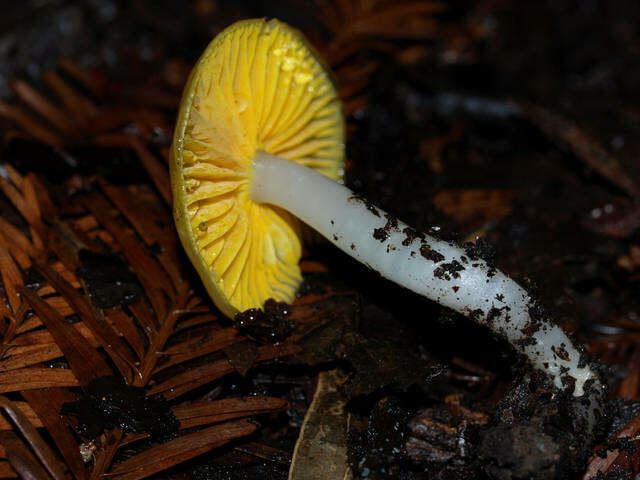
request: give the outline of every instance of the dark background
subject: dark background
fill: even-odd
[[[444,237],[462,241],[483,237],[495,254],[496,265],[531,289],[561,324],[586,345],[587,352],[610,366],[611,397],[618,398],[611,435],[637,414],[640,377],[640,348],[624,336],[640,330],[640,202],[640,2],[629,0],[524,1],[482,0],[442,2],[445,7],[435,14],[428,34],[417,38],[380,38],[332,62],[345,103],[349,128],[347,184],[420,230],[439,226]],[[334,11],[339,1],[123,0],[2,0],[0,19],[0,99],[14,101],[9,82],[16,77],[42,89],[41,74],[56,67],[61,58],[72,58],[85,68],[100,70],[109,80],[110,95],[135,95],[136,87],[173,64],[188,69],[214,35],[236,19],[260,16],[277,17],[302,29],[322,52],[341,33],[323,23],[322,11]],[[514,357],[484,330],[473,329],[462,319],[395,288],[333,250],[320,246],[311,250],[311,258],[320,260],[361,299],[360,333],[365,336],[393,330],[442,362],[452,374],[439,387],[402,410],[382,412],[405,423],[426,405],[443,409],[445,394],[454,391],[468,396],[468,406],[498,417],[502,413],[497,406],[509,388],[517,388],[524,368],[510,366]],[[482,464],[463,463],[451,472],[449,460],[439,462],[416,456],[411,467],[399,460],[396,471],[413,471],[417,478],[506,478],[486,466],[501,463],[502,448],[486,453]],[[94,159],[71,144],[67,150],[48,152],[47,161],[56,162],[76,156],[82,174],[95,173]],[[0,152],[0,159],[21,158],[20,170],[50,173],[50,169],[8,142]],[[146,173],[139,169],[119,178],[123,183],[150,183]],[[292,410],[298,424],[310,399],[302,396]],[[372,454],[357,441],[351,445],[351,459]],[[167,148],[171,132],[167,128],[152,147]],[[369,466],[375,478],[383,478],[384,459]],[[362,427],[361,438],[372,435],[375,414]],[[374,401],[357,406],[363,418],[375,410]],[[294,429],[278,448],[293,449]],[[559,478],[578,478],[560,468],[553,472]],[[176,110],[167,104],[162,112],[172,119]],[[365,69],[367,74],[347,74],[350,67]],[[311,392],[315,370],[304,381]],[[111,162],[110,152],[101,158],[102,166]],[[170,94],[177,105],[179,87]],[[407,400],[391,394],[392,401]]]

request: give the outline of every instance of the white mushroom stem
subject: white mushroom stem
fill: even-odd
[[[563,330],[542,314],[528,293],[513,280],[489,265],[470,250],[425,234],[420,234],[353,193],[347,188],[308,168],[295,163],[260,151],[255,157],[251,196],[254,201],[276,205],[288,211],[313,228],[346,253],[378,272],[381,276],[469,317],[507,339],[515,348],[526,356],[534,367],[546,373],[560,390],[573,387],[573,396],[583,396],[586,385],[593,384],[600,391],[600,382]]]

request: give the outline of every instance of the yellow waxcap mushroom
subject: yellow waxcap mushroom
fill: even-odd
[[[183,245],[217,307],[228,316],[248,308],[260,307],[269,298],[291,302],[302,279],[298,264],[301,254],[300,228],[297,219],[278,207],[253,202],[250,197],[253,158],[259,150],[302,164],[338,181],[342,179],[344,159],[344,120],[341,105],[331,75],[300,32],[276,20],[252,19],[235,23],[215,37],[194,67],[183,94],[171,152],[171,178],[176,226]]]
[[[342,175],[344,121],[336,91],[326,70],[300,33],[277,21],[251,20],[235,24],[214,39],[192,73],[184,94],[174,140],[171,165],[176,224],[184,246],[217,306],[227,315],[262,304],[268,297],[291,302],[301,279],[298,263],[301,247],[296,217],[344,252],[399,285],[465,315],[504,338],[526,357],[535,369],[545,372],[557,388],[574,395],[572,418],[594,436],[599,427],[606,391],[596,371],[591,368],[564,331],[539,309],[534,299],[517,283],[468,249],[416,231],[337,182]]]

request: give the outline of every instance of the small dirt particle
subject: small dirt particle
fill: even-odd
[[[445,259],[444,255],[435,250],[431,249],[430,245],[423,243],[420,248],[420,252],[423,257],[434,262],[435,263],[439,263]]]
[[[567,361],[569,360],[569,355],[564,345],[565,344],[563,344],[558,347],[556,347],[552,346],[552,351],[561,359]]]
[[[348,198],[349,201],[357,201],[362,203],[367,209],[369,211],[374,215],[380,218],[380,214],[377,208],[368,200],[361,196],[357,195],[354,195]]]
[[[403,246],[409,246],[415,239],[419,239],[424,241],[426,235],[410,227],[406,227],[401,231],[406,235],[402,242]]]
[[[486,322],[490,325],[495,319],[501,315],[502,310],[494,307],[489,310],[489,311],[487,315]]]
[[[288,318],[290,311],[290,306],[283,302],[278,302],[272,299],[268,299],[265,303],[264,310],[256,309],[249,309],[235,315],[236,326],[241,333],[262,343],[270,343],[275,344],[284,341],[292,332],[294,328],[293,324]]]
[[[434,270],[434,276],[438,278],[447,280],[451,280],[451,278],[459,278],[460,276],[458,272],[465,270],[464,266],[463,266],[456,260],[451,261],[453,262],[443,264],[438,267]]]
[[[387,213],[385,213],[385,218],[388,220],[383,228],[387,231],[396,230],[398,227],[398,222],[397,218],[396,218],[391,215]]]
[[[383,242],[387,240],[389,236],[389,233],[383,228],[375,228],[373,232],[373,238],[380,241],[381,242]]]

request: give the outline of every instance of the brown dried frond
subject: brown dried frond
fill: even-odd
[[[96,478],[104,474],[125,478],[141,478],[168,468],[229,441],[252,432],[258,427],[242,418],[283,410],[288,405],[284,400],[270,397],[224,398],[199,402],[192,392],[236,372],[245,373],[251,366],[299,352],[298,339],[327,323],[317,313],[331,309],[333,292],[309,293],[297,300],[290,311],[299,328],[281,344],[255,344],[221,321],[211,302],[198,296],[199,282],[187,267],[166,206],[148,186],[117,186],[97,177],[92,183],[92,190],[69,197],[57,195],[55,204],[35,175],[22,175],[6,164],[6,177],[0,177],[0,189],[22,218],[24,226],[0,218],[0,275],[3,287],[0,306],[4,319],[0,357],[0,393],[6,394],[34,429],[46,429],[57,450],[52,454],[75,478]],[[161,393],[171,404],[173,413],[179,422],[178,437],[152,447],[144,434],[125,433],[120,430],[106,431],[101,438],[84,438],[74,430],[74,418],[60,415],[63,404],[76,401],[74,393],[96,379],[108,376],[121,377],[126,384],[146,388],[149,395]],[[142,295],[129,304],[98,307],[81,273],[83,252],[104,253],[107,249],[124,259],[142,287]],[[0,450],[0,470],[10,475],[36,475],[43,467],[41,441],[32,441],[4,455]],[[0,433],[11,436],[16,424],[0,421]],[[302,265],[304,272],[317,271],[318,264],[306,262]],[[249,346],[251,355],[243,359],[235,355]],[[126,445],[127,460],[119,454]]]
[[[171,136],[172,118],[180,98],[180,91],[186,79],[187,67],[180,61],[169,61],[164,70],[130,92],[122,93],[118,89],[112,88],[104,75],[96,70],[85,70],[71,60],[65,59],[60,62],[60,69],[69,79],[55,71],[47,71],[42,78],[55,101],[22,80],[14,80],[11,85],[18,103],[0,102],[0,115],[19,129],[4,132],[4,138],[7,142],[14,138],[32,138],[52,147],[60,148],[82,145],[92,145],[102,147],[118,147],[132,150],[138,157],[166,202],[170,205],[170,191],[165,158],[152,152],[146,143],[154,137],[167,139]],[[73,86],[71,80],[85,88]]]
[[[203,301],[195,292],[194,277],[183,269],[183,260],[167,208],[147,186],[116,186],[99,179],[93,192],[76,196],[72,215],[49,200],[47,192],[32,175],[23,176],[7,165],[7,175],[0,178],[0,188],[28,226],[26,232],[4,219],[0,239],[0,273],[3,287],[0,308],[4,319],[0,363],[0,393],[22,396],[22,401],[8,405],[25,413],[21,418],[34,428],[46,428],[65,461],[53,456],[78,478],[95,478],[107,472],[121,478],[143,478],[255,430],[257,425],[236,419],[285,409],[286,401],[264,397],[248,399],[223,399],[205,403],[181,404],[185,396],[194,389],[236,371],[223,351],[244,340],[235,329],[218,324],[219,315],[209,301]],[[125,445],[136,444],[144,437],[112,431],[94,445],[92,466],[86,466],[80,454],[82,443],[97,439],[80,438],[69,425],[70,419],[59,416],[62,405],[76,400],[71,387],[84,386],[95,379],[113,375],[122,377],[126,384],[143,387],[159,375],[149,393],[163,392],[172,402],[181,429],[190,429],[188,433],[149,449],[148,445],[126,461],[119,460],[118,450]],[[140,283],[144,294],[130,305],[97,307],[80,274],[82,251],[104,252],[104,245],[124,258]],[[28,440],[29,445],[17,446],[0,457],[0,467],[10,475],[36,474],[43,457],[42,441]],[[298,351],[293,340],[280,345],[259,347],[255,364]],[[8,435],[15,427],[11,422],[0,423],[0,431]],[[36,271],[41,279],[35,285],[28,278]],[[29,461],[29,454],[41,461]]]
[[[43,81],[50,91],[55,100],[40,92],[24,81],[15,80],[10,84],[20,105],[0,103],[0,115],[12,121],[27,134],[52,146],[60,146],[88,142],[93,136],[130,126],[129,131],[137,133],[145,137],[149,136],[154,129],[161,129],[168,132],[171,122],[171,117],[163,113],[164,109],[175,110],[179,101],[179,94],[176,95],[175,82],[170,74],[166,74],[170,80],[166,80],[164,75],[154,77],[146,84],[128,94],[115,94],[110,91],[109,84],[100,72],[85,70],[70,60],[61,60],[60,69],[70,78],[84,87],[84,92],[72,84],[56,71],[48,71],[43,76]]]
[[[636,415],[630,422],[615,435],[609,439],[608,443],[601,447],[595,449],[596,454],[591,458],[587,468],[587,472],[582,476],[583,480],[589,480],[601,478],[620,478],[615,474],[629,470],[631,466],[637,466],[640,459],[640,449],[638,449],[638,435],[640,431],[640,415]]]
[[[362,93],[379,65],[373,56],[367,55],[357,59],[359,52],[381,52],[400,57],[404,51],[433,38],[438,34],[439,26],[435,15],[447,9],[443,2],[419,0],[392,1],[388,0],[314,0],[311,4],[299,1],[301,8],[311,8],[312,14],[318,19],[324,30],[324,34],[311,34],[311,39],[329,65],[333,68],[344,104],[345,113],[349,116],[366,105],[366,98]]]
[[[287,403],[277,398],[199,400],[194,391],[236,372],[244,374],[251,366],[299,352],[298,339],[326,323],[318,313],[331,308],[332,291],[303,295],[290,310],[299,327],[295,333],[278,345],[256,345],[223,322],[209,300],[199,297],[200,283],[187,266],[169,214],[171,198],[167,167],[169,149],[151,145],[158,132],[168,139],[187,70],[181,62],[168,62],[164,72],[125,94],[115,89],[100,71],[83,69],[69,60],[62,61],[58,72],[47,72],[42,78],[52,95],[45,95],[21,80],[13,83],[17,103],[0,103],[0,115],[18,128],[4,132],[4,139],[31,138],[58,149],[81,145],[103,148],[119,147],[131,150],[143,165],[161,198],[145,185],[116,186],[103,179],[69,179],[67,190],[52,195],[35,174],[22,175],[7,164],[0,173],[0,191],[20,216],[19,222],[0,217],[0,318],[0,393],[7,394],[10,408],[22,412],[21,422],[46,431],[55,445],[46,445],[39,436],[16,435],[16,422],[0,421],[0,432],[12,448],[0,450],[0,477],[54,475],[50,465],[57,462],[75,478],[97,478],[105,475],[132,479],[152,475],[253,431],[258,427],[242,418],[282,410]],[[338,70],[348,113],[365,104],[362,92],[378,65],[372,60],[346,65],[343,61],[363,49],[394,51],[396,40],[422,40],[434,34],[432,15],[442,7],[432,2],[336,1],[332,12],[322,18],[334,38],[321,49]],[[107,376],[121,377],[126,384],[146,388],[149,395],[162,393],[180,423],[178,437],[152,447],[144,435],[111,430],[96,438],[84,438],[75,431],[73,417],[59,415],[64,404],[76,401],[76,393],[92,381]],[[98,306],[81,274],[83,251],[101,255],[108,251],[122,258],[142,289],[130,304]],[[313,270],[317,265],[303,264],[303,271]],[[127,458],[120,454],[127,446]]]
[[[406,0],[402,1],[376,0],[315,0],[317,17],[332,36],[322,50],[328,62],[333,65],[339,64],[359,50],[370,49],[388,50],[390,42],[401,40],[417,41],[433,38],[436,32],[437,23],[433,16],[445,9],[445,4],[433,1]]]

